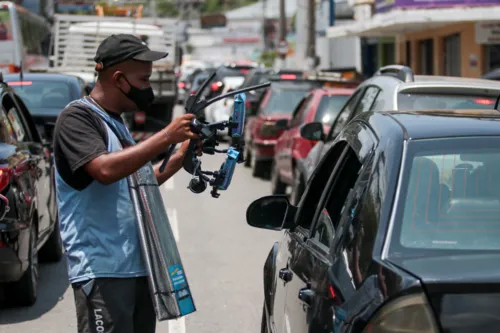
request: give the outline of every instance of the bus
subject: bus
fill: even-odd
[[[11,2],[4,1],[0,1],[0,73],[11,73],[28,72],[33,70],[46,69],[49,65],[49,59],[51,36],[51,25],[46,19],[25,9]]]

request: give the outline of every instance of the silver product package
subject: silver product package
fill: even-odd
[[[158,320],[160,321],[182,317],[195,311],[195,307],[173,233],[167,215],[152,165],[148,164],[132,175],[128,177],[131,196],[137,217],[141,247],[148,271],[150,288]]]

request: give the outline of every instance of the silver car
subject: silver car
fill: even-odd
[[[364,112],[374,111],[413,110],[454,109],[494,109],[497,98],[500,94],[500,82],[491,80],[453,77],[415,75],[409,67],[396,65],[381,68],[373,77],[360,84],[342,109],[328,134],[323,133],[323,125],[319,123],[312,123],[304,124],[301,129],[301,134],[304,138],[318,141],[302,164],[292,187],[292,200],[296,205],[300,199],[306,183],[324,153],[332,144],[338,134],[345,125],[356,116]]]

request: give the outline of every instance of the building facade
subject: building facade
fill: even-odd
[[[328,33],[329,38],[337,38],[345,36],[360,36],[366,41],[372,40],[376,46],[372,53],[378,67],[393,63],[409,65],[417,74],[479,77],[492,70],[500,67],[500,0],[431,0],[427,1],[413,0],[376,0],[371,4],[372,16],[368,20],[359,21],[347,27],[331,27]]]

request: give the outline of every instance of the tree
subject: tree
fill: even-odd
[[[179,12],[176,5],[175,4],[172,0],[161,0],[157,2],[157,12],[160,17],[175,17],[179,16]]]

